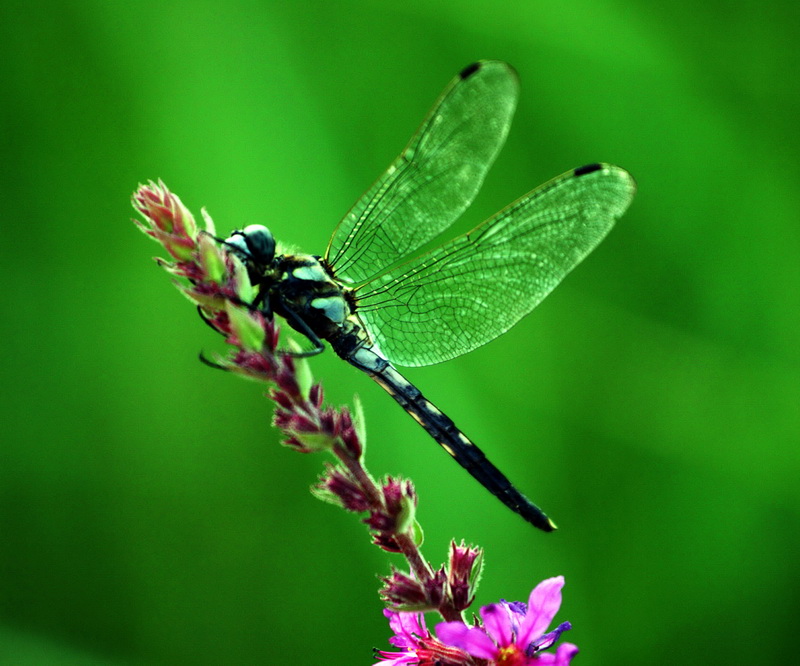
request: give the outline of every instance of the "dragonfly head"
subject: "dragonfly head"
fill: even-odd
[[[236,230],[224,242],[249,268],[266,267],[274,260],[276,244],[273,235],[266,226],[253,224],[246,227],[242,230]]]

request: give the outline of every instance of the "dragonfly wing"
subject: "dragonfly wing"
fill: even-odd
[[[386,171],[355,204],[334,231],[325,255],[340,279],[363,282],[388,266],[394,264],[438,235],[453,223],[472,202],[507,135],[518,96],[518,80],[515,72],[508,64],[497,61],[481,61],[466,68],[450,82],[405,149]]]
[[[570,171],[537,188],[467,233],[374,279],[358,290],[357,311],[379,347],[390,360],[400,365],[419,366],[441,362],[468,352],[488,342],[506,331],[537,306],[545,297],[606,235],[631,202],[636,188],[634,179],[624,169],[606,164],[595,164]]]

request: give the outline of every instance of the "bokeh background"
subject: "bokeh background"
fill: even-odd
[[[798,573],[800,433],[800,255],[797,8],[795,2],[514,2],[214,2],[34,2],[5,2],[0,16],[3,327],[0,476],[0,664],[369,664],[372,648],[389,645],[375,578],[401,562],[370,546],[359,521],[308,495],[324,459],[280,448],[261,387],[198,364],[197,353],[219,344],[150,259],[159,248],[132,227],[129,196],[139,182],[161,177],[196,213],[206,205],[222,232],[258,221],[306,251],[320,253],[340,216],[400,150],[449,78],[478,57],[508,60],[522,76],[521,100],[507,145],[461,228],[472,225],[539,183],[577,165],[602,159],[629,168],[641,187],[634,205],[605,242],[537,311],[504,337],[468,356],[409,374],[562,528],[552,536],[537,532],[503,507],[459,469],[378,387],[328,353],[310,363],[332,403],[349,405],[357,392],[365,404],[372,472],[409,475],[417,484],[427,557],[439,564],[452,537],[486,547],[486,567],[476,606],[501,598],[524,600],[536,581],[561,573],[567,578],[560,618],[574,623],[568,638],[582,648],[576,664],[776,664],[794,661],[800,600]]]

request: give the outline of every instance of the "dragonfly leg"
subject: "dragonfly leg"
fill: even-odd
[[[204,364],[214,369],[225,371],[230,371],[230,369],[220,364],[213,361],[206,357],[203,351],[200,351],[198,355],[199,360]]]
[[[220,334],[224,335],[214,324],[212,320],[209,317],[204,311],[201,305],[197,305],[197,310],[200,317],[205,324],[214,331]]]
[[[305,358],[317,355],[323,352],[325,348],[323,342],[301,317],[291,309],[284,307],[285,317],[288,323],[296,330],[306,337],[314,346],[312,349],[304,351],[281,350],[280,353],[297,358]]]

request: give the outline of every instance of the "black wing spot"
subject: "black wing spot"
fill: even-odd
[[[574,169],[574,176],[580,176],[585,175],[603,169],[603,165],[599,163],[592,163],[594,164],[585,165]]]
[[[467,79],[475,73],[481,68],[481,62],[476,62],[469,65],[462,70],[459,75],[462,80]]]

